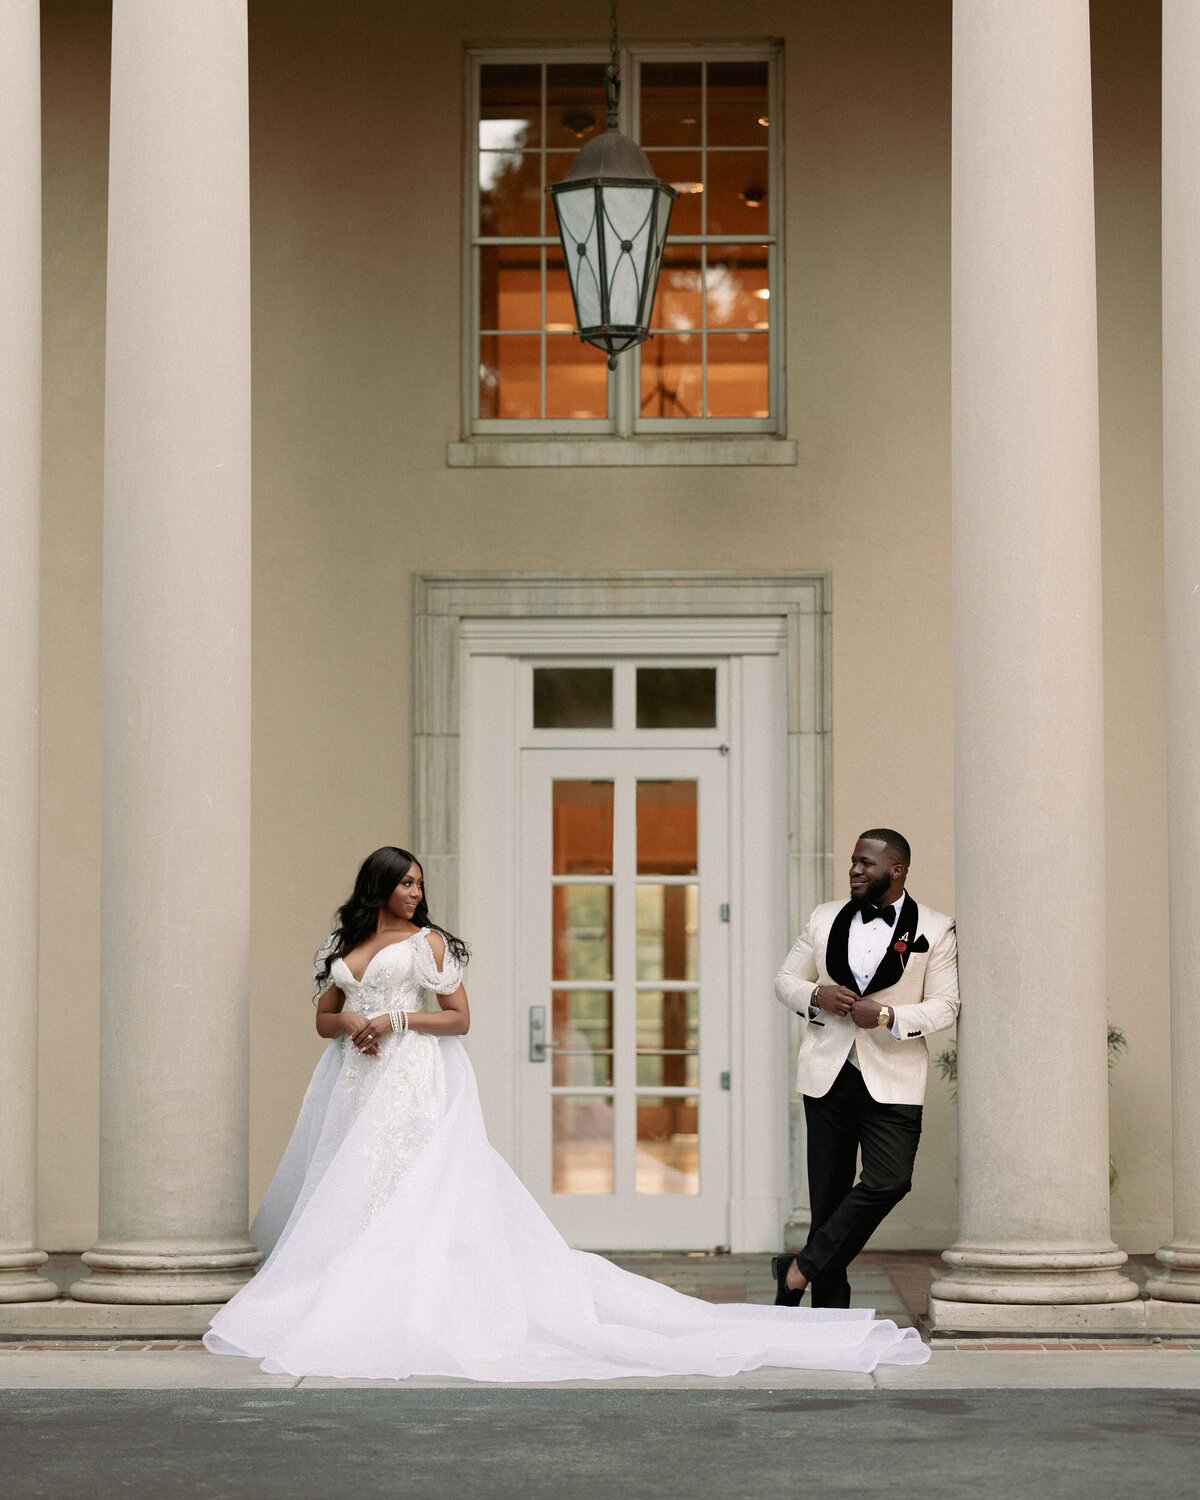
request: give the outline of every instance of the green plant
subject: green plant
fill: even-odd
[[[957,1103],[957,1081],[958,1069],[957,1046],[953,1043],[935,1058],[935,1064],[942,1078],[951,1085],[951,1098]],[[1109,1023],[1106,1034],[1107,1050],[1107,1067],[1110,1072],[1122,1054],[1128,1050],[1128,1043],[1125,1033],[1119,1028]],[[1114,1190],[1119,1180],[1119,1176],[1114,1159],[1109,1157],[1109,1177],[1110,1193]]]

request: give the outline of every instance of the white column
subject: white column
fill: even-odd
[[[1173,1241],[1157,1253],[1166,1269],[1150,1280],[1152,1299],[1200,1304],[1200,984],[1200,918],[1196,898],[1200,876],[1200,9],[1193,0],[1167,0],[1163,8],[1162,65],[1162,203],[1164,502],[1168,829],[1174,1199]]]
[[[250,394],[246,0],[164,5],[161,0],[114,0],[109,195],[103,634],[101,1179],[100,1238],[84,1258],[92,1272],[71,1289],[74,1297],[107,1302],[217,1302],[228,1298],[257,1262],[247,1231],[247,1063],[250,715]]]
[[[930,1312],[934,1328],[1066,1328],[1104,1325],[1137,1310],[1105,1308],[1137,1297],[1109,1231],[1106,1048],[1100,528],[1096,328],[1088,0],[1006,0],[1002,6],[955,0],[954,15],[952,218],[952,422],[957,904],[963,1001],[960,1031],[960,1237],[944,1258],[954,1270],[935,1286]]]
[[[0,291],[0,527],[9,559],[0,591],[0,911],[0,927],[9,956],[0,999],[0,1302],[48,1299],[56,1295],[54,1284],[37,1273],[46,1256],[36,1248],[39,809],[40,502],[41,338],[41,200],[39,0],[0,0]]]

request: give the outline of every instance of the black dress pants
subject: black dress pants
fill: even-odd
[[[849,1307],[851,1294],[846,1269],[887,1214],[910,1190],[913,1166],[921,1131],[922,1106],[878,1103],[869,1093],[858,1068],[848,1060],[827,1094],[819,1098],[804,1095],[807,1130],[807,1157],[812,1221],[808,1240],[796,1262],[809,1283],[813,1307]],[[861,1148],[862,1174],[855,1184],[856,1163]]]

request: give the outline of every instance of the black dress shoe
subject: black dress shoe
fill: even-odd
[[[774,1305],[780,1306],[799,1307],[804,1290],[792,1290],[787,1287],[787,1274],[797,1258],[795,1254],[781,1254],[771,1259],[771,1273],[775,1280],[777,1289]]]

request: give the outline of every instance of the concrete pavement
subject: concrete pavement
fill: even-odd
[[[768,1386],[730,1390],[516,1390],[489,1388],[376,1390],[26,1391],[0,1394],[0,1485],[7,1500],[93,1500],[97,1495],[218,1496],[225,1500],[333,1500],[404,1496],[406,1500],[576,1500],[777,1500],[784,1495],[886,1497],[890,1500],[1021,1500],[1137,1500],[1196,1493],[1200,1395],[1176,1390],[850,1390],[833,1381],[822,1391]]]

